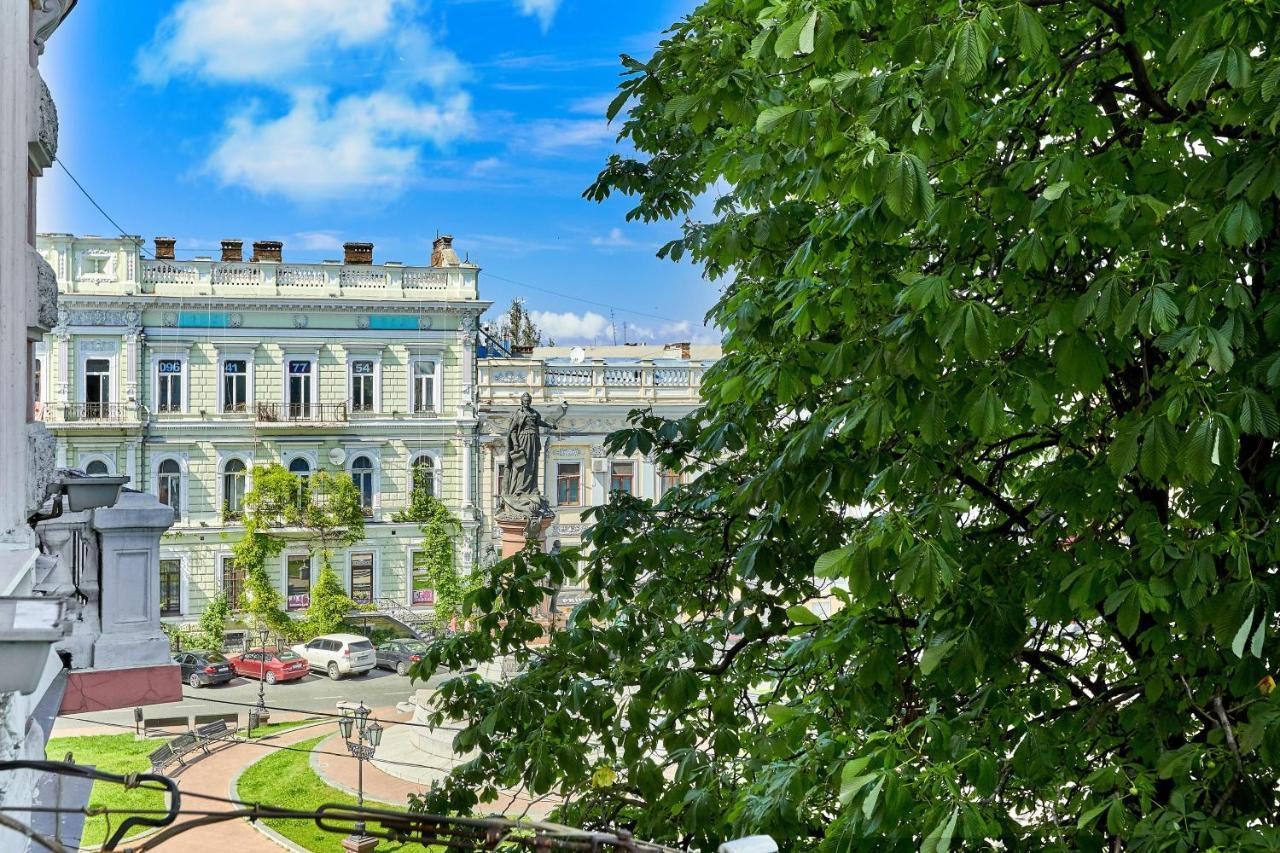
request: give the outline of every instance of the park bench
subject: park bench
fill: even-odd
[[[209,743],[223,741],[237,742],[237,729],[229,727],[225,719],[220,719],[196,728],[195,735],[199,742],[202,749],[207,753]]]
[[[180,765],[185,766],[184,756],[201,745],[195,735],[188,733],[175,738],[167,744],[150,753],[149,757],[153,771],[160,772],[167,766],[175,761]]]

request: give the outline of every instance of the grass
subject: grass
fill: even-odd
[[[356,806],[356,798],[325,783],[311,768],[309,760],[311,750],[332,733],[327,732],[322,736],[294,744],[299,751],[276,751],[251,765],[238,780],[237,797],[245,801],[283,805],[300,810],[309,810],[326,803]],[[305,849],[319,853],[341,853],[342,836],[323,831],[311,821],[297,820],[263,820],[266,825]],[[377,851],[399,850],[403,845],[384,842],[378,846]]]
[[[133,734],[126,733],[118,735],[93,735],[53,738],[47,743],[46,754],[50,760],[62,760],[69,751],[77,764],[90,765],[109,773],[150,772],[149,754],[167,741],[159,738],[136,740]],[[128,811],[163,810],[166,806],[165,794],[161,791],[142,789],[127,791],[120,785],[104,781],[94,782],[89,799],[89,806]],[[98,815],[87,818],[81,843],[83,847],[100,846],[109,834],[107,816]],[[257,739],[308,724],[314,720],[271,723],[254,729],[253,738]],[[125,816],[113,815],[110,825],[112,832]],[[130,831],[129,837],[145,831],[149,827],[137,827]]]
[[[97,735],[56,738],[48,740],[46,754],[52,760],[62,760],[69,751],[77,764],[93,765],[103,771],[120,774],[150,771],[149,754],[162,744],[158,739],[136,741],[133,734]],[[125,790],[121,785],[100,781],[94,783],[89,800],[89,806],[125,810],[162,810],[166,808],[166,797],[163,791],[141,789]],[[85,847],[101,845],[108,836],[107,816],[98,815],[87,818],[81,844]],[[110,825],[113,832],[123,818],[115,814]],[[145,831],[147,827],[138,827],[130,835]]]

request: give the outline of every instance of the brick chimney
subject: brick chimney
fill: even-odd
[[[663,348],[665,353],[678,352],[681,359],[688,360],[691,358],[691,346],[690,342],[678,342],[665,344]]]
[[[431,267],[459,266],[461,262],[456,252],[452,247],[453,236],[449,235],[442,235],[437,237],[433,243],[433,247],[431,259]]]
[[[253,247],[252,262],[267,261],[278,262],[282,262],[282,252],[283,244],[279,241],[255,241],[252,245]]]
[[[371,265],[373,261],[373,244],[366,242],[345,242],[343,246],[344,252],[344,263],[348,265]]]
[[[154,237],[154,252],[156,260],[173,260],[175,257],[175,249],[176,239],[171,237]]]
[[[243,262],[243,240],[237,239],[226,239],[221,241],[221,260],[224,262]]]

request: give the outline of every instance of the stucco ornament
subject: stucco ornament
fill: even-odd
[[[44,257],[31,250],[36,275],[38,302],[37,322],[43,329],[51,329],[59,325],[64,313],[59,311],[57,279],[54,269]]]
[[[294,327],[299,329],[308,327],[308,317],[304,314],[294,314],[292,320]]]
[[[33,106],[35,111],[36,142],[38,146],[42,168],[50,166],[57,155],[59,131],[59,122],[56,106],[46,83],[37,71],[33,73],[38,90]]]

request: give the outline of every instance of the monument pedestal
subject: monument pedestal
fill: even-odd
[[[505,518],[500,514],[496,520],[501,534],[501,558],[506,559],[523,550],[529,541],[536,541],[540,551],[545,549],[545,540],[546,532],[555,517],[549,515],[533,520],[532,525],[528,519],[521,517]],[[534,537],[529,535],[534,531]]]

